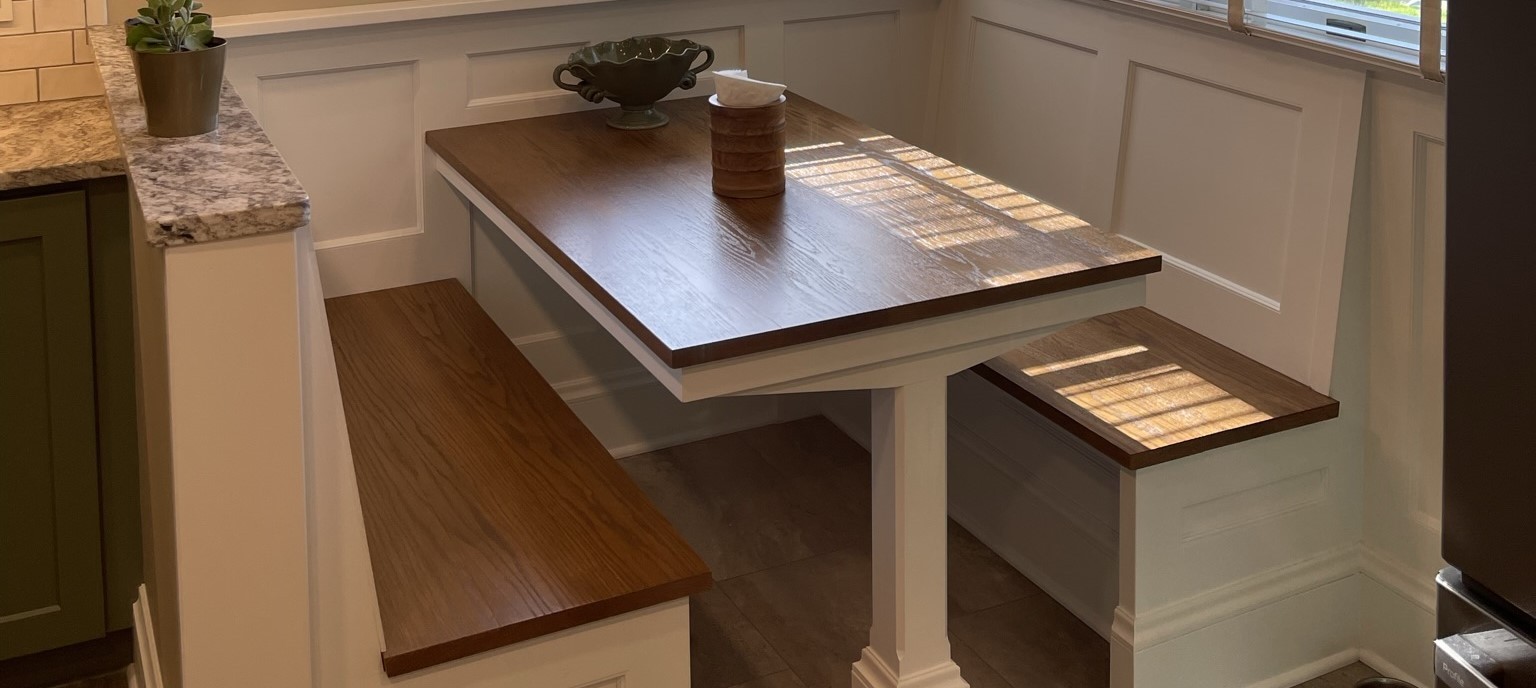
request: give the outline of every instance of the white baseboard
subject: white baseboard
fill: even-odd
[[[1360,649],[1358,660],[1384,676],[1404,681],[1420,688],[1427,688],[1433,684],[1415,676],[1399,667],[1381,655],[1371,650]]]
[[[1329,656],[1248,686],[1247,688],[1291,688],[1318,677],[1350,665],[1360,659],[1360,652],[1352,648],[1340,651]]]
[[[141,584],[138,591],[138,595],[132,607],[134,621],[135,649],[135,660],[130,670],[130,683],[138,688],[163,688],[164,681],[159,662],[153,618],[146,586]]]
[[[1212,627],[1239,616],[1256,612],[1266,606],[1357,575],[1359,570],[1359,559],[1356,547],[1349,547],[1240,579],[1229,584],[1137,615],[1129,624],[1121,623],[1122,611],[1116,610],[1115,635],[1120,635],[1134,626],[1134,646],[1142,650],[1172,641],[1199,630]],[[1132,638],[1122,638],[1131,643]]]
[[[1361,638],[1361,659],[1384,675],[1421,686],[1433,685],[1433,643],[1436,625],[1434,588],[1430,572],[1415,574],[1407,567],[1378,551],[1367,548],[1363,556],[1362,583],[1359,603],[1362,611]]]
[[[1348,664],[1357,658],[1359,574],[1352,575],[1291,593],[1267,581],[1255,581],[1243,613],[1211,619],[1211,624],[1187,630],[1176,637],[1164,637],[1163,641],[1131,653],[1124,645],[1133,622],[1119,617],[1111,644],[1116,688],[1188,688],[1193,687],[1286,688]]]

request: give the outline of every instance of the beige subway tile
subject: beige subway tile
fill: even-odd
[[[58,32],[5,36],[0,36],[0,71],[7,71],[40,67],[73,64],[73,38],[71,32]]]
[[[38,81],[39,99],[47,101],[103,95],[104,89],[95,65],[90,64],[43,68],[39,70]]]
[[[35,33],[33,10],[33,0],[16,0],[13,4],[12,21],[0,22],[0,36]]]
[[[85,0],[86,12],[86,21],[88,26],[95,26],[107,24],[109,15],[107,0]]]
[[[85,0],[34,0],[34,18],[37,31],[52,31],[85,28],[86,22]]]
[[[94,53],[89,43],[88,32],[83,30],[73,30],[74,50],[74,62],[78,64],[81,63],[89,63],[94,61]]]
[[[6,105],[38,101],[38,80],[36,70],[21,70],[19,71],[0,72],[0,105]]]
[[[42,68],[38,70],[38,80],[39,100],[46,101],[67,99],[102,95],[104,91],[99,74],[94,64],[84,64]]]

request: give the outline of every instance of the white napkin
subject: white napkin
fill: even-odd
[[[718,100],[721,105],[729,107],[757,107],[771,104],[777,101],[786,89],[786,85],[755,80],[748,77],[747,70],[722,70],[714,72]]]

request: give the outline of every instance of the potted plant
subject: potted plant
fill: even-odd
[[[127,41],[133,49],[149,134],[162,137],[181,137],[207,133],[217,128],[219,103],[225,62],[225,40],[214,36],[211,17],[197,11],[203,6],[195,0],[147,0],[147,4],[127,27]]]

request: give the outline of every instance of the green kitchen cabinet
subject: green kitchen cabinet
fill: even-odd
[[[126,186],[121,177],[0,194],[0,661],[87,642],[132,626],[131,607],[142,573],[139,537],[137,387],[134,372],[132,289]]]

